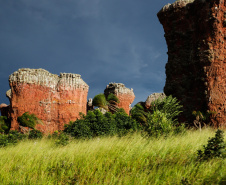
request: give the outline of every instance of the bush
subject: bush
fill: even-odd
[[[30,131],[29,134],[28,138],[31,139],[41,139],[43,137],[43,133],[41,131],[34,129]]]
[[[142,103],[135,105],[131,111],[131,116],[138,122],[142,125],[144,130],[146,131],[149,136],[157,136],[157,137],[163,134],[166,135],[170,133],[178,134],[179,133],[185,132],[185,128],[183,124],[179,125],[177,121],[178,114],[179,115],[182,111],[180,110],[182,107],[179,103],[176,98],[173,98],[172,96],[168,96],[163,99],[158,99],[151,103],[151,105],[149,109],[146,108]]]
[[[86,116],[82,119],[72,122],[65,126],[64,132],[65,132],[76,138],[90,138],[100,136],[106,136],[119,134],[120,135],[128,133],[130,131],[135,131],[139,129],[140,128],[139,124],[129,116],[121,111],[114,114],[108,112],[104,114],[103,114],[98,110],[94,110],[93,112],[89,111]]]
[[[24,127],[28,127],[34,129],[36,124],[42,124],[41,120],[40,119],[35,116],[37,115],[32,114],[28,114],[30,113],[26,112],[21,116],[19,116],[17,120],[18,120],[19,124]]]
[[[56,145],[59,146],[67,146],[65,145],[69,144],[69,139],[68,135],[67,135],[64,133],[60,133],[58,136],[57,140],[55,142]]]
[[[8,145],[9,144],[8,139],[8,135],[0,134],[0,147],[4,147]]]
[[[117,96],[112,93],[110,93],[107,98],[107,100],[108,102],[119,103],[119,100]]]
[[[223,137],[224,132],[223,131],[218,129],[215,134],[215,137],[211,138],[209,138],[207,146],[204,145],[203,148],[204,148],[203,152],[202,150],[198,150],[198,158],[201,160],[207,160],[212,158],[217,157],[225,158],[226,156],[226,150],[225,148],[226,146],[224,142],[224,135]]]
[[[118,112],[113,115],[113,119],[115,120],[116,127],[116,131],[118,135],[124,135],[128,133],[129,132],[134,132],[140,130],[141,130],[142,127],[141,126],[137,121],[130,116],[129,117],[126,113],[120,112]]]
[[[11,125],[10,126],[10,122],[6,116],[0,116],[0,133],[8,133],[10,129]]]
[[[131,113],[132,118],[136,120],[138,122],[145,126],[147,126],[147,117],[149,113],[149,112],[146,111],[144,107],[140,104],[137,104],[132,108]]]
[[[59,136],[61,131],[54,131],[53,134],[49,134],[48,137],[48,139],[57,139]]]
[[[171,121],[176,122],[177,120],[178,115],[182,112],[181,109],[183,107],[177,99],[178,98],[174,98],[170,95],[163,99],[162,100],[158,99],[155,101],[151,103],[151,107],[150,108],[151,112],[159,111],[165,114],[165,115],[168,120],[173,120]]]
[[[153,112],[148,119],[148,125],[146,129],[147,132],[149,136],[155,136],[157,137],[164,134],[166,135],[173,131],[173,122],[172,120],[167,118],[167,114],[159,111],[160,110],[157,110]]]
[[[105,109],[108,110],[108,105],[107,107],[108,103],[106,99],[104,94],[102,93],[97,95],[93,98],[93,106],[100,107]]]
[[[17,143],[19,141],[27,138],[27,135],[21,133],[16,130],[12,130],[10,131],[9,131],[8,135],[8,139],[10,143]]]
[[[15,144],[19,142],[18,141],[22,140],[26,138],[27,138],[27,136],[18,132],[19,131],[10,131],[7,135],[1,134],[0,135],[0,146],[6,146],[11,144]]]

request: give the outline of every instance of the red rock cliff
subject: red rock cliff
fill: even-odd
[[[11,129],[15,130],[19,128],[17,117],[21,115],[26,112],[32,113],[42,120],[43,125],[37,125],[36,128],[46,133],[51,133],[56,130],[62,130],[65,124],[78,118],[79,118],[79,112],[86,114],[86,110],[88,89],[88,85],[82,80],[80,75],[76,74],[65,73],[61,73],[60,76],[52,74],[47,71],[43,69],[20,69],[9,76],[9,81],[11,89],[10,106]]]
[[[124,84],[120,83],[109,83],[104,91],[104,93],[106,97],[111,93],[112,93],[117,96],[120,102],[118,105],[119,108],[123,108],[128,115],[130,111],[131,105],[133,102],[135,98],[135,96],[133,92],[133,89],[126,88]]]
[[[225,43],[226,35],[226,0],[179,0],[174,3],[164,6],[158,14],[159,19],[164,28],[166,41],[168,46],[168,62],[166,65],[166,83],[164,89],[166,96],[171,94],[179,99],[182,103],[184,107],[184,119],[190,121],[192,111],[196,110],[205,112],[209,110],[217,113],[212,116],[211,120],[214,126],[221,126],[225,127],[226,121],[226,66],[225,51],[226,47]]]

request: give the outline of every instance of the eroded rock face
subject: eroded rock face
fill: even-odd
[[[52,74],[47,71],[43,69],[30,69],[26,68],[24,69],[20,69],[9,76],[9,82],[11,89],[11,93],[8,92],[7,96],[10,97],[10,107],[11,129],[16,130],[19,128],[17,117],[21,115],[26,112],[32,113],[42,120],[43,124],[38,125],[35,127],[45,133],[51,133],[57,130],[61,130],[64,128],[64,124],[69,123],[69,121],[73,121],[79,118],[79,112],[86,114],[87,104],[88,85],[82,80],[80,75],[76,74],[66,73],[61,73],[60,76]]]
[[[172,4],[166,5],[158,14],[159,19],[164,28],[166,41],[168,46],[168,62],[166,65],[166,83],[164,89],[165,95],[172,95],[178,98],[184,106],[184,110],[183,120],[191,121],[191,113],[195,110],[206,112],[209,110],[216,112],[211,118],[212,123],[216,126],[226,126],[226,68],[225,51],[226,47],[225,43],[226,35],[226,0],[179,0]]]
[[[124,84],[120,83],[109,83],[104,91],[104,93],[106,97],[111,93],[117,96],[120,102],[118,105],[119,108],[123,108],[128,115],[129,113],[131,108],[131,104],[132,104],[135,98],[134,91],[133,93],[133,89],[126,88]]]

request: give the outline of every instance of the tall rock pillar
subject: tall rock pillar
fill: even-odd
[[[226,49],[226,0],[179,0],[172,4],[169,4],[163,7],[158,14],[158,18],[163,26],[165,33],[165,37],[168,47],[168,62],[166,65],[166,83],[164,89],[166,95],[172,95],[180,100],[184,107],[184,111],[182,120],[191,121],[191,115],[192,111],[200,111],[204,112],[211,111],[215,112],[211,118],[211,122],[216,126],[221,126],[225,127],[226,119],[226,61],[225,57]]]

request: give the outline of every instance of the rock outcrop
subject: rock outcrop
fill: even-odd
[[[1,116],[4,116],[9,117],[9,105],[7,105],[3,103],[0,105],[0,108]]]
[[[51,133],[56,130],[61,130],[64,128],[64,124],[68,123],[79,118],[79,112],[86,114],[87,104],[87,96],[89,87],[82,79],[80,75],[76,74],[66,73],[61,73],[60,76],[52,74],[47,71],[43,69],[30,69],[26,68],[24,69],[20,69],[9,76],[9,83],[11,88],[11,92],[7,90],[7,95],[10,100],[10,110],[9,110],[11,122],[11,129],[16,131],[19,127],[17,120],[18,116],[20,116],[24,113],[27,112],[35,114],[38,118],[42,120],[43,124],[38,125],[35,127],[45,133]]]
[[[133,102],[135,98],[135,96],[133,90],[133,89],[126,88],[124,84],[120,83],[109,83],[104,91],[104,93],[106,97],[111,93],[117,96],[120,102],[118,103],[118,107],[121,108],[123,108],[128,115],[129,115],[130,109],[131,109],[131,105]]]
[[[172,95],[178,98],[182,103],[184,107],[184,112],[183,116],[184,120],[191,121],[191,114],[193,110],[205,112],[210,111],[216,112],[211,116],[211,121],[216,127],[221,126],[226,127],[226,61],[225,57],[226,49],[226,0],[179,0],[172,4],[169,4],[163,7],[158,14],[158,18],[163,26],[165,33],[165,37],[168,47],[168,62],[166,65],[166,83],[164,89],[166,95]]]
[[[154,102],[154,101],[159,99],[160,100],[164,99],[166,96],[164,93],[154,93],[150,95],[149,95],[145,102],[145,106],[146,108],[150,108],[152,102]]]

